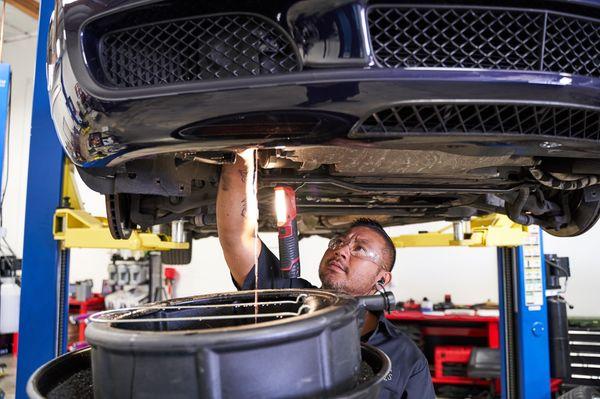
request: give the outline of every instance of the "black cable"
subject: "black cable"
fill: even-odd
[[[549,260],[546,260],[546,263],[558,269],[564,273],[564,277],[568,278],[570,274],[566,269],[559,265],[559,264]]]
[[[561,293],[566,293],[567,289],[568,281],[571,273],[557,263],[546,259],[546,263],[550,265],[563,272],[564,274],[565,281],[564,282],[564,287],[565,288],[561,287],[562,289],[558,291]],[[562,276],[556,276],[560,278]],[[559,284],[560,286],[560,281]]]
[[[388,298],[386,289],[382,283],[378,281],[375,286],[376,289],[379,294],[383,297],[384,305],[384,312],[391,313],[391,305]]]

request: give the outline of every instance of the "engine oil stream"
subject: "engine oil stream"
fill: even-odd
[[[258,187],[257,183],[258,173],[258,151],[254,149],[252,168],[253,166],[252,174],[253,178],[252,185],[252,204],[248,203],[248,207],[253,206],[253,213],[256,221],[254,231],[254,252],[255,296],[255,324],[257,324],[259,319],[258,315],[259,311],[258,300],[258,285],[259,277],[258,252],[257,248],[258,242],[258,227],[259,221],[258,198]]]

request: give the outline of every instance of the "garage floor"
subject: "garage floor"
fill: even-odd
[[[3,363],[7,365],[6,374],[2,377],[0,377],[0,388],[5,394],[4,398],[9,399],[15,398],[16,372],[16,359],[11,355],[7,355],[3,356],[0,356],[0,363]]]

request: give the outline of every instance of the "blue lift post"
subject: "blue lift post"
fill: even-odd
[[[25,391],[27,380],[38,367],[60,354],[64,350],[66,318],[67,310],[63,302],[68,289],[68,272],[68,253],[59,250],[57,243],[53,238],[52,227],[53,215],[61,200],[61,189],[64,155],[52,123],[47,90],[46,67],[46,50],[49,25],[54,1],[44,0],[40,2],[40,11],[35,69],[35,77],[29,157],[23,259],[19,335],[19,344],[16,395],[18,399],[27,397]]]
[[[8,117],[10,101],[11,79],[11,70],[9,64],[1,63],[0,66],[0,154],[5,154],[5,150],[8,151],[5,147],[6,139]],[[2,180],[3,172],[3,162],[0,162],[0,181]],[[5,179],[9,179],[7,175]],[[0,159],[3,161],[3,158]]]
[[[545,291],[545,266],[541,232],[538,227],[530,227],[530,239],[522,246],[514,248],[498,248],[500,316],[500,335],[502,359],[501,366],[502,399],[550,399],[550,354],[548,330],[548,320]]]

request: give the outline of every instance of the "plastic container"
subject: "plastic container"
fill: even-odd
[[[318,398],[369,399],[378,397],[382,382],[391,369],[389,358],[380,350],[360,343],[359,331],[360,321],[365,309],[382,310],[394,297],[381,296],[356,298],[321,290],[259,290],[258,308],[254,301],[255,291],[247,291],[183,298],[152,304],[133,310],[110,311],[97,315],[85,332],[92,349],[63,356],[54,360],[37,370],[28,382],[27,393],[33,398],[89,399],[154,397],[159,398],[198,398],[223,399],[247,397],[300,399],[310,397]]]
[[[91,360],[91,349],[88,348],[66,354],[55,359],[42,366],[34,372],[27,384],[27,396],[32,399],[58,398],[63,399],[93,399],[94,386],[92,381]],[[330,399],[375,399],[379,397],[383,380],[392,367],[388,357],[381,350],[362,343],[361,348],[361,358],[373,372],[373,376],[354,388],[349,388],[348,391],[335,396],[329,396]],[[193,398],[190,394],[186,397]]]
[[[158,311],[149,306],[117,318],[107,317],[112,323],[93,322],[86,328],[86,338],[92,348],[94,395],[96,399],[116,399],[137,397],[230,399],[245,397],[282,398],[299,398],[337,395],[357,385],[361,361],[358,317],[359,309],[357,300],[351,297],[319,290],[259,290],[260,302],[282,304],[261,306],[259,313],[295,312],[303,305],[315,307],[313,312],[289,318],[272,319],[254,324],[254,318],[237,318],[254,312],[254,306],[238,306],[254,302],[254,291],[248,291],[183,298],[162,302],[171,307],[169,311]],[[234,319],[198,321],[178,321],[180,317],[223,316]],[[118,323],[115,319],[138,319],[142,323]],[[142,320],[163,317],[174,321],[146,322]],[[234,307],[214,308],[228,304],[239,304]],[[295,301],[299,296],[306,296],[303,302]]]
[[[20,297],[21,288],[16,283],[14,277],[5,277],[0,279],[1,284],[0,287],[0,334],[18,333],[19,321]]]
[[[421,311],[425,313],[434,311],[433,310],[433,303],[426,297],[424,297],[422,302],[421,305]]]

